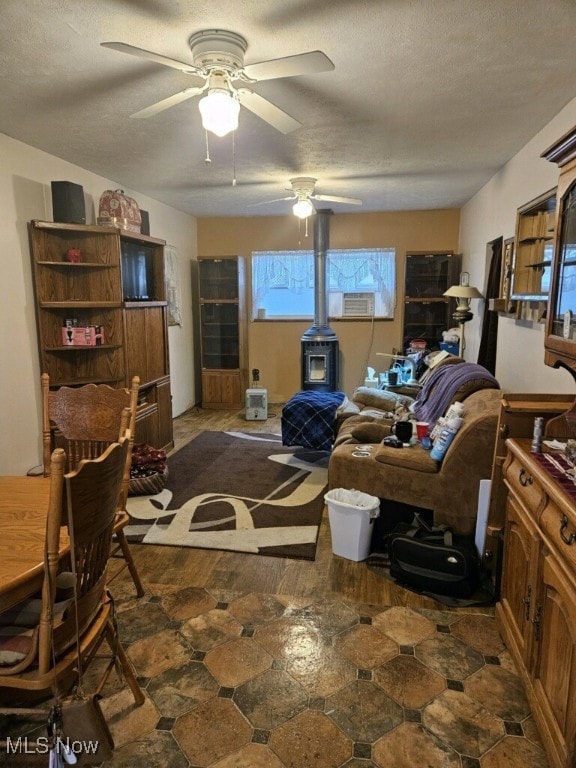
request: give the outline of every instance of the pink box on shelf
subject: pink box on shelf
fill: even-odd
[[[64,327],[61,329],[62,335],[62,343],[66,346],[99,346],[105,344],[104,332],[100,326],[74,326],[70,327]]]

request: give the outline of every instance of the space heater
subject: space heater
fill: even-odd
[[[265,388],[258,386],[259,382],[259,369],[252,369],[252,386],[246,390],[245,397],[245,416],[246,420],[266,420],[268,415],[268,394]]]

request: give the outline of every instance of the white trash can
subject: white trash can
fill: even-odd
[[[380,500],[376,497],[354,490],[336,488],[326,493],[324,497],[328,510],[332,542],[332,550],[334,554],[355,561],[365,560],[369,554],[373,527],[372,522],[379,514]]]

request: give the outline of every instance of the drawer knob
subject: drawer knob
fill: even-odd
[[[533,483],[533,478],[527,472],[523,467],[519,474],[519,481],[521,486],[525,487]]]
[[[568,520],[566,515],[563,515],[560,526],[560,535],[563,541],[568,545],[572,545],[576,540],[576,533],[572,533],[568,535],[565,532],[568,526]]]

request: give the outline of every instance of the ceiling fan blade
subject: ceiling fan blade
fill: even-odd
[[[248,65],[244,67],[244,71],[248,76],[258,81],[310,74],[334,70],[334,63],[321,51],[310,52]]]
[[[342,197],[337,196],[315,195],[311,195],[311,199],[326,202],[335,202],[348,204],[353,205],[363,205],[362,200],[354,198]]]
[[[259,95],[245,88],[237,89],[237,91],[240,103],[249,110],[282,133],[286,134],[300,127],[300,123],[278,107],[273,104]]]
[[[298,199],[294,196],[290,196],[288,197],[278,198],[276,199],[263,201],[255,203],[250,204],[251,207],[275,203],[278,202],[291,200],[295,200]]]
[[[192,87],[171,96],[137,112],[131,115],[132,118],[146,118],[151,117],[196,95],[204,91],[206,87]]]
[[[196,74],[201,76],[201,72],[198,68],[191,64],[184,63],[174,59],[127,44],[119,42],[102,42],[101,46],[125,53],[166,66],[170,67],[189,74]]]

